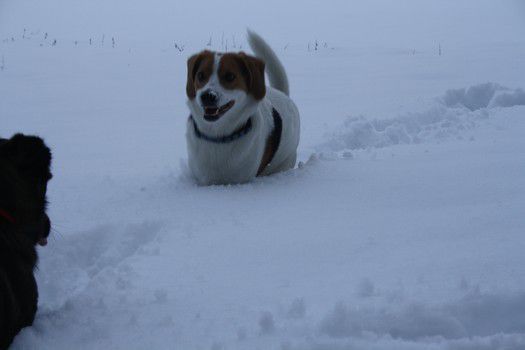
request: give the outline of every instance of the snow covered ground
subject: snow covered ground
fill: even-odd
[[[55,229],[49,246],[40,250],[41,261],[37,274],[40,290],[40,308],[34,326],[23,331],[16,340],[13,349],[171,349],[388,350],[403,349],[460,350],[525,349],[525,158],[525,35],[525,5],[523,1],[403,0],[281,2],[276,0],[179,3],[162,0],[78,0],[0,0],[0,137],[20,131],[42,135],[54,150],[54,178],[50,186],[50,213]],[[184,132],[187,113],[184,94],[186,57],[210,44],[215,49],[247,50],[243,34],[247,25],[271,42],[289,72],[292,95],[302,114],[301,166],[292,171],[239,186],[197,187],[187,174]]]

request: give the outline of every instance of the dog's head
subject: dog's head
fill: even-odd
[[[193,116],[197,122],[220,125],[234,125],[241,121],[237,119],[250,106],[254,106],[259,101],[263,99],[266,93],[265,78],[264,74],[265,66],[263,61],[255,57],[247,55],[243,52],[235,53],[218,53],[210,51],[202,51],[188,59],[188,73],[186,90]]]
[[[46,202],[47,183],[52,177],[50,170],[52,156],[50,150],[39,137],[18,134],[7,140],[0,138],[0,206],[3,216],[0,220],[8,221],[15,226],[35,244],[46,245],[51,226],[50,220],[46,213],[47,200]]]

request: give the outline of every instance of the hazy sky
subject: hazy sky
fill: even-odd
[[[212,0],[191,1],[147,0],[0,0],[0,36],[8,37],[22,32],[24,27],[33,32],[44,31],[53,36],[70,40],[80,40],[88,36],[107,35],[130,41],[138,40],[154,42],[175,39],[184,41],[188,31],[192,31],[192,38],[202,36],[203,40],[211,35],[243,33],[246,27],[250,27],[277,41],[287,42],[299,37],[317,39],[343,45],[368,45],[377,42],[391,41],[393,46],[414,46],[426,44],[429,40],[456,44],[471,41],[497,41],[501,35],[513,35],[519,41],[525,32],[525,0],[439,0],[439,7],[434,0],[361,0],[357,1],[345,0],[324,1],[320,0],[288,1],[276,0],[232,0],[219,2]],[[442,20],[445,16],[449,18],[447,26],[442,25]]]

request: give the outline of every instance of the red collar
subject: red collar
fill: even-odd
[[[16,224],[16,221],[14,217],[6,211],[4,209],[0,208],[0,218],[2,218],[6,220],[10,223],[12,224]]]

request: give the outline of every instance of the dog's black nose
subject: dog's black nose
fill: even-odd
[[[205,107],[215,107],[218,101],[218,97],[217,93],[211,90],[207,90],[202,93],[200,97],[202,105]]]

